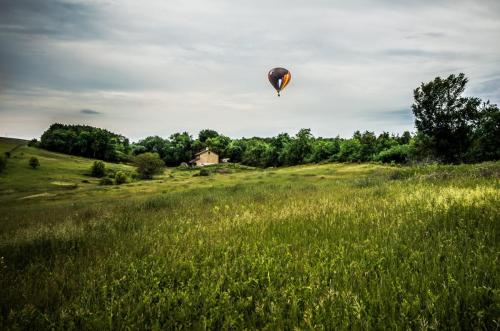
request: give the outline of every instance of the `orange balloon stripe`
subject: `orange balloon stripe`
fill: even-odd
[[[283,78],[282,85],[281,83],[280,90],[282,90],[287,86],[290,81],[291,77],[290,73],[287,73]]]

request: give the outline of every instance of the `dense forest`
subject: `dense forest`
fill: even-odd
[[[53,124],[42,136],[39,145],[49,150],[111,161],[127,161],[140,154],[147,152],[158,153],[167,166],[177,166],[192,159],[195,153],[207,147],[219,154],[221,158],[229,158],[231,162],[236,162],[257,167],[284,166],[315,162],[365,162],[369,161],[403,163],[425,161],[449,163],[469,163],[500,159],[500,112],[498,106],[474,97],[464,97],[463,93],[468,80],[463,74],[449,76],[445,80],[439,77],[415,89],[412,110],[415,117],[416,134],[405,132],[399,136],[385,132],[378,135],[369,131],[362,132],[356,131],[350,139],[336,137],[332,138],[314,137],[309,129],[302,129],[294,136],[284,133],[268,138],[260,137],[233,139],[210,129],[201,130],[196,138],[186,132],[173,134],[166,138],[151,136],[129,145],[128,139],[108,131],[88,126]]]
[[[129,140],[123,136],[111,132],[107,130],[84,125],[67,125],[56,123],[53,124],[42,134],[39,146],[48,150],[68,154],[94,158],[109,161],[124,161],[128,159],[128,155],[130,151]]]

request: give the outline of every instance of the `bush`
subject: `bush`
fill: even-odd
[[[5,152],[5,156],[6,158],[10,158],[11,157],[11,153],[9,152]]]
[[[0,156],[0,173],[6,168],[7,162],[7,158],[3,156]]]
[[[207,169],[201,169],[199,173],[199,176],[208,176],[210,175],[210,171]]]
[[[33,169],[39,168],[40,164],[39,160],[35,157],[31,157],[29,160],[29,166]]]
[[[115,176],[115,183],[118,185],[123,184],[128,182],[128,177],[124,172],[120,171],[118,171]]]
[[[397,145],[382,151],[375,157],[375,161],[380,161],[384,163],[389,163],[393,162],[400,163],[406,163],[409,161],[410,151],[410,145]]]
[[[157,153],[153,153],[147,152],[137,156],[135,162],[137,167],[137,171],[141,178],[146,179],[152,179],[153,175],[161,173],[164,166],[164,162]]]
[[[104,176],[106,172],[105,166],[104,162],[100,161],[94,161],[94,162],[91,168],[91,174],[93,177],[97,177],[99,178]]]
[[[39,144],[37,139],[34,138],[32,139],[28,142],[28,146],[31,147],[38,147],[38,143]]]
[[[113,180],[109,178],[105,177],[100,180],[99,185],[113,185]]]

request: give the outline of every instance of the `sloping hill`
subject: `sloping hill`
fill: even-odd
[[[6,138],[0,138],[0,153],[10,152],[10,157],[7,162],[7,167],[0,175],[0,200],[4,200],[8,196],[9,199],[29,198],[32,196],[48,196],[73,190],[79,191],[91,188],[95,188],[98,184],[99,180],[89,176],[89,170],[94,160],[80,157],[56,153],[37,148],[27,146],[27,141],[18,139]],[[119,170],[132,173],[135,169],[131,166],[122,164],[106,163],[106,167],[115,171]],[[32,156],[38,157],[41,166],[35,170],[30,168],[28,162]]]

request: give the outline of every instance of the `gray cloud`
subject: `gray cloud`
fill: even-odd
[[[83,109],[79,111],[81,112],[79,113],[90,115],[98,115],[102,113],[91,109]]]
[[[154,134],[167,135],[175,131],[195,131],[209,126],[233,136],[272,135],[282,131],[293,133],[302,127],[310,127],[318,136],[350,135],[355,129],[399,132],[414,128],[410,112],[380,110],[409,109],[412,102],[412,92],[415,87],[440,75],[463,72],[471,79],[467,93],[500,102],[500,82],[495,74],[500,56],[500,47],[496,40],[500,32],[500,2],[493,0],[474,2],[461,0],[417,1],[340,1],[322,0],[311,2],[288,0],[243,2],[226,0],[215,0],[208,4],[202,0],[141,1],[129,0],[0,0],[0,131],[40,134],[51,121],[82,122],[109,128],[134,138]],[[292,82],[279,100],[266,80],[267,70],[275,66],[284,66],[292,71]],[[106,116],[94,116],[74,109],[106,109]]]
[[[96,7],[89,3],[59,0],[0,0],[0,34],[17,36],[21,35],[30,36],[47,36],[72,40],[76,38],[95,38],[102,32],[102,28],[98,24],[100,17],[99,12]]]

